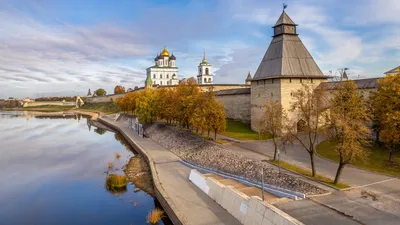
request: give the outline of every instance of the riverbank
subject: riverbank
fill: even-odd
[[[16,107],[14,108],[0,108],[0,110],[5,111],[29,111],[46,112],[63,112],[71,110],[71,107],[64,108],[60,107]]]
[[[174,154],[152,140],[147,138],[141,138],[128,127],[128,121],[123,119],[116,121],[105,116],[98,120],[111,127],[121,133],[125,138],[137,152],[141,153],[148,163],[150,168],[153,182],[155,195],[168,215],[171,220],[174,224],[194,224],[192,225],[216,224],[239,225],[240,223],[224,209],[203,192],[190,182],[188,178],[190,173],[191,168],[181,163],[181,160]]]

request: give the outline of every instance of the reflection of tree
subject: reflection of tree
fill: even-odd
[[[105,187],[107,191],[113,194],[118,195],[122,194],[126,192],[127,192],[127,181],[125,176],[122,176],[114,174],[111,174],[106,177]]]
[[[37,119],[75,119],[75,115],[35,115],[33,116]]]
[[[94,131],[100,135],[104,135],[102,134],[106,133],[106,130],[101,128],[95,128]]]
[[[169,218],[166,213],[164,215],[164,216],[161,217],[161,221],[162,221],[164,225],[173,225],[173,224]],[[165,211],[159,202],[156,198],[152,198],[154,199],[154,203],[155,207],[153,208],[157,208],[162,209],[165,213]]]
[[[115,133],[114,136],[114,138],[118,141],[123,145],[124,145],[126,149],[132,151],[130,144],[123,138],[123,136],[118,133]]]
[[[90,119],[88,118],[86,118],[86,121],[89,131],[91,131],[91,126],[92,126],[90,122]]]

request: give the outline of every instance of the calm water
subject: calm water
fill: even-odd
[[[88,125],[87,118],[79,118],[75,115],[57,118],[35,117],[32,113],[20,112],[0,112],[0,224],[141,224],[146,224],[146,217],[149,211],[155,208],[155,204],[158,204],[153,198],[142,191],[134,193],[134,184],[128,184],[126,192],[119,194],[111,193],[104,187],[108,162],[112,162],[115,168],[122,168],[134,153],[116,140],[114,133]],[[121,154],[120,158],[116,159],[116,152]],[[115,172],[123,174],[122,169]]]

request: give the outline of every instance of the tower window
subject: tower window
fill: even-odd
[[[204,79],[204,83],[207,83],[207,79],[205,77]]]
[[[169,74],[166,75],[167,79],[169,79]]]
[[[207,67],[205,70],[206,75],[209,75],[209,69]]]
[[[163,84],[161,80],[160,83],[161,86]]]
[[[211,78],[208,78],[208,82],[211,83]]]
[[[155,79],[156,78],[156,74],[153,74],[153,78]]]
[[[160,78],[162,79],[162,74],[160,74]]]

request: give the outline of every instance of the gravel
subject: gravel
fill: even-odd
[[[277,169],[265,166],[263,162],[250,159],[240,154],[230,151],[219,145],[212,143],[197,135],[161,124],[152,124],[145,127],[147,133],[150,138],[171,151],[182,159],[193,164],[216,170],[224,171],[224,172],[244,177],[250,180],[260,182],[261,173],[261,168],[264,167],[264,179],[265,183],[290,190],[303,193],[308,195],[322,194],[328,192],[313,185],[288,174],[279,174]]]

